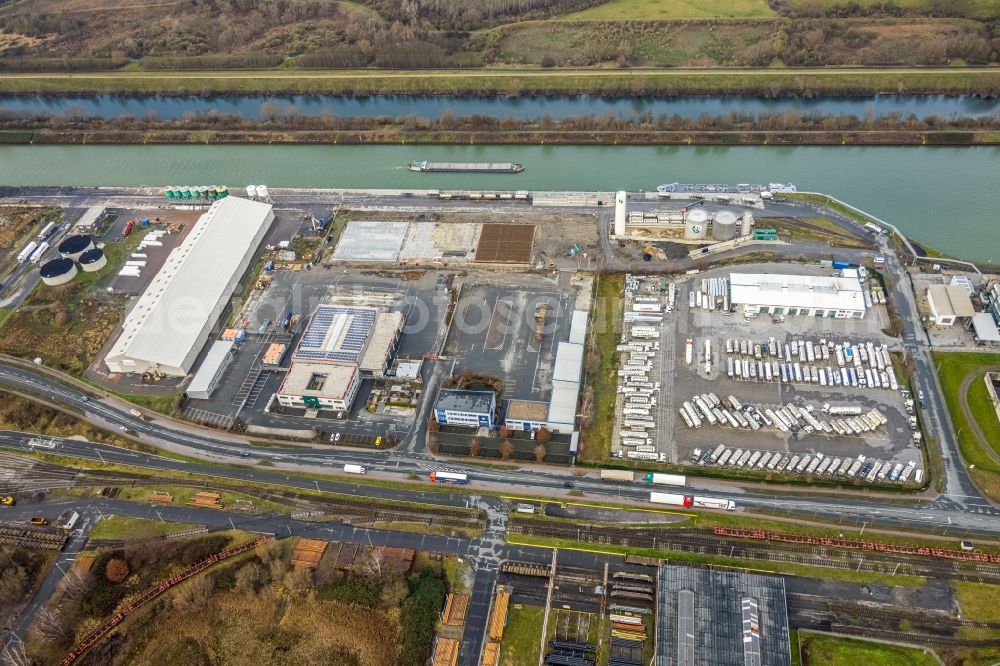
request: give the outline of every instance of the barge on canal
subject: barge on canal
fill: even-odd
[[[469,162],[438,162],[423,161],[419,162],[411,162],[407,168],[412,172],[457,172],[480,173],[519,173],[524,170],[524,165],[519,163]]]

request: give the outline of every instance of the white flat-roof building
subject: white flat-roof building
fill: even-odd
[[[960,318],[969,318],[974,315],[975,311],[968,293],[963,285],[933,285],[927,289],[927,296],[932,318],[937,326],[951,326]]]
[[[866,310],[862,287],[857,277],[842,277],[772,274],[753,274],[731,273],[730,279],[731,302],[735,305],[742,305],[745,313],[752,313],[835,318],[842,319],[849,318],[862,319]]]
[[[110,372],[131,373],[155,371],[172,376],[186,376],[249,265],[274,218],[272,205],[228,196],[216,202],[201,216],[182,243],[171,252],[163,266],[137,301],[123,322],[123,331],[105,358],[105,362]]]
[[[276,394],[277,401],[284,407],[332,410],[349,410],[360,388],[360,372],[356,365],[343,365],[324,363],[298,362],[292,364]]]
[[[583,364],[583,345],[569,342],[559,342],[553,369],[552,390],[547,417],[547,428],[554,432],[570,432],[574,430]]]
[[[209,399],[218,386],[225,371],[233,359],[232,351],[235,344],[235,341],[217,340],[212,345],[202,362],[186,391],[188,397],[194,399]]]

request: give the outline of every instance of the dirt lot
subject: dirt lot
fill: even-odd
[[[475,256],[475,263],[527,264],[532,256],[532,247],[536,229],[534,225],[519,224],[515,225],[489,224],[484,224]]]

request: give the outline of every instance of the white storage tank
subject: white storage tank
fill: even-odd
[[[90,236],[78,234],[65,238],[58,246],[58,250],[61,256],[76,262],[82,254],[87,251],[94,248],[93,242]]]
[[[618,237],[622,237],[626,235],[627,207],[627,194],[624,190],[616,193],[615,206],[615,218],[614,235]]]
[[[247,185],[245,189],[248,197],[253,198],[256,196],[257,187],[254,185]]]
[[[733,239],[739,234],[740,226],[739,220],[735,214],[729,211],[721,211],[715,215],[712,226],[712,238],[717,241],[725,241]]]
[[[741,233],[742,236],[747,236],[751,235],[753,229],[754,223],[754,219],[752,214],[748,211],[743,214],[742,218]]]
[[[49,261],[42,265],[40,269],[40,274],[43,282],[49,286],[57,286],[68,283],[76,276],[78,271],[74,262],[70,259],[64,257],[60,257]]]
[[[685,218],[685,227],[684,238],[688,240],[698,240],[707,238],[707,230],[709,217],[707,212],[702,208],[694,208],[686,213]]]
[[[256,188],[256,193],[258,197],[266,199],[269,195],[268,189],[266,185],[257,185]]]
[[[104,268],[107,264],[106,257],[102,249],[94,248],[83,253],[78,259],[80,266],[84,272],[97,272]]]

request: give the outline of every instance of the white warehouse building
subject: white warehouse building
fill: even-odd
[[[866,309],[862,287],[857,276],[842,277],[774,274],[753,274],[731,273],[730,278],[731,301],[733,305],[742,305],[745,313],[818,317],[844,319],[863,319]]]
[[[274,219],[272,205],[229,196],[216,202],[201,216],[182,243],[171,252],[163,266],[137,301],[123,322],[123,331],[104,359],[111,373],[136,373],[156,371],[169,376],[186,376],[249,265]]]

